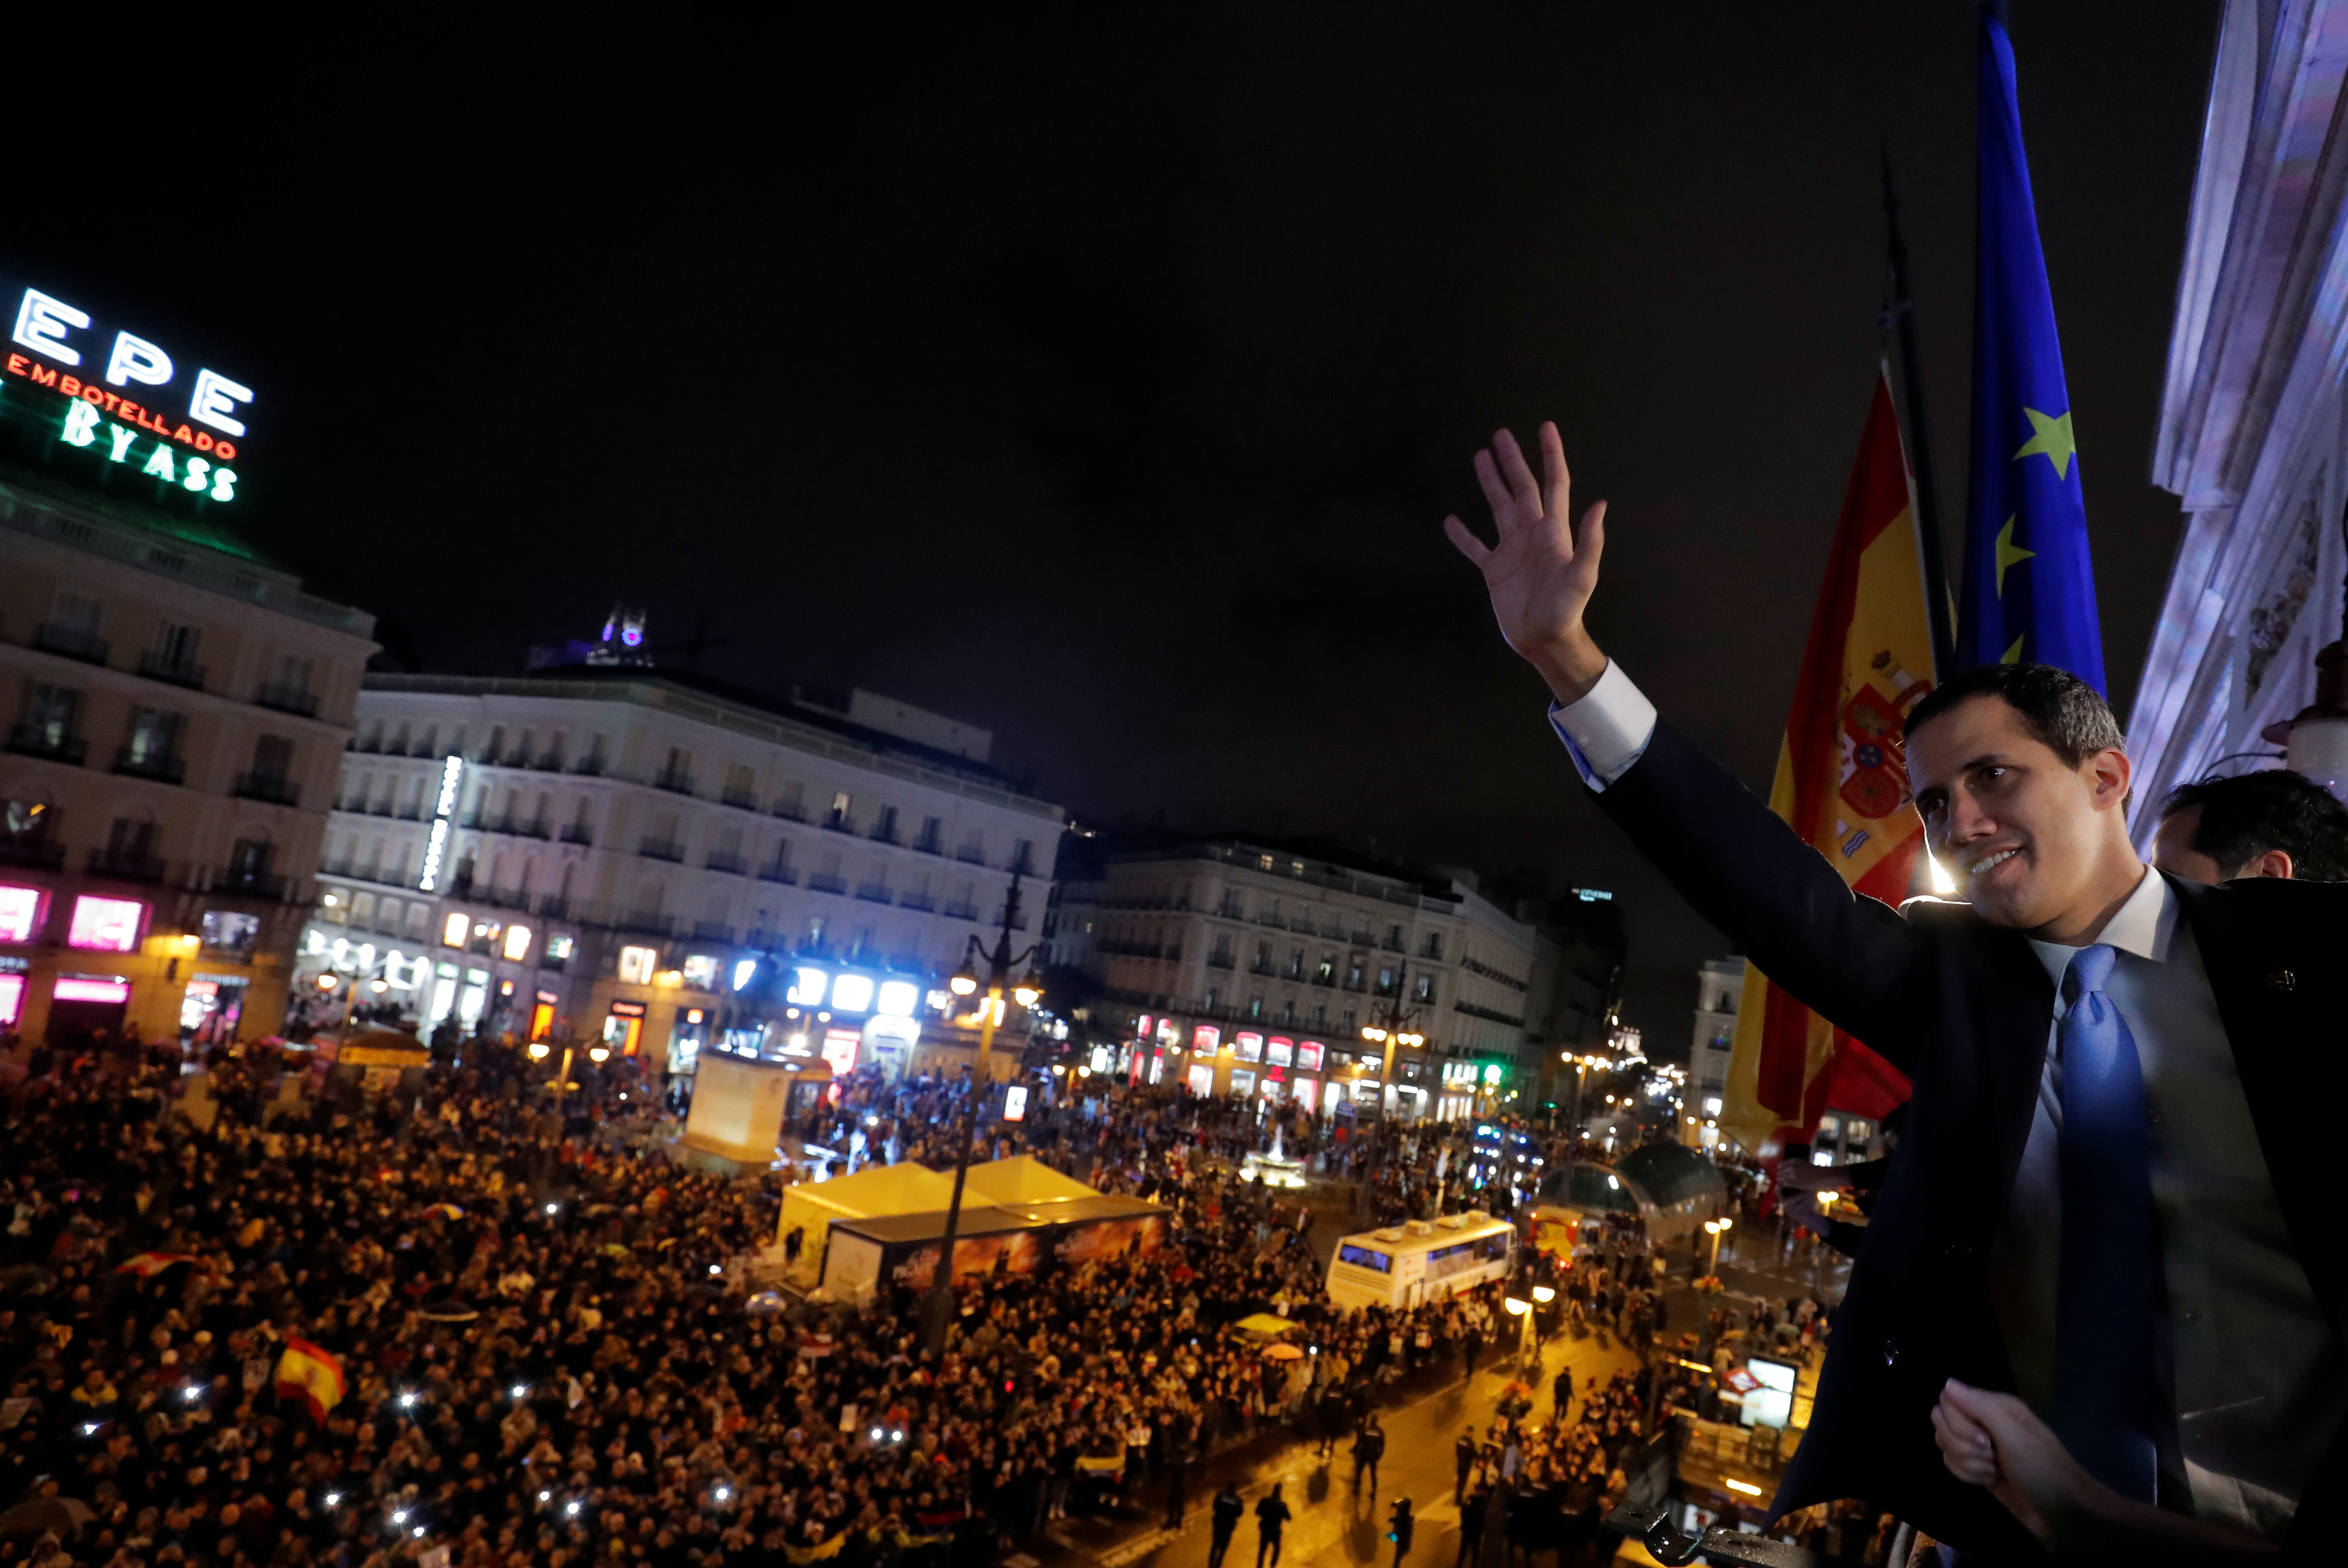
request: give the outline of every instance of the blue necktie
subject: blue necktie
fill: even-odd
[[[2105,987],[2115,964],[2116,949],[2096,944],[2075,953],[2065,976],[2065,1012],[2058,1030],[2062,1066],[2060,1159],[2062,1203],[2054,1427],[2071,1455],[2093,1474],[2125,1496],[2152,1502],[2155,1480],[2153,1325],[2159,1264],[2150,1184],[2150,1148],[2142,1071],[2134,1038]]]

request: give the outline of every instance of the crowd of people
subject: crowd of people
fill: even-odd
[[[1198,1460],[1273,1426],[1303,1431],[1377,1485],[1380,1391],[1431,1368],[1470,1372],[1517,1333],[1494,1285],[1410,1307],[1340,1313],[1327,1298],[1297,1200],[1238,1178],[1245,1109],[1148,1088],[1048,1098],[981,1154],[1025,1150],[1103,1190],[1148,1196],[1169,1211],[1169,1244],[1157,1252],[966,1281],[943,1360],[921,1355],[913,1293],[889,1289],[862,1312],[752,1295],[749,1264],[774,1238],[783,1176],[730,1181],[688,1172],[659,1152],[660,1089],[619,1063],[558,1101],[533,1092],[521,1052],[477,1043],[407,1099],[280,1093],[287,1062],[214,1049],[192,1077],[170,1046],[14,1078],[1,1136],[0,1499],[52,1497],[89,1515],[78,1532],[35,1550],[37,1568],[772,1568],[832,1560],[879,1564],[985,1562],[1065,1516],[1162,1488],[1169,1523],[1182,1522]],[[1591,1545],[1619,1486],[1625,1448],[1648,1441],[1669,1400],[1653,1375],[1586,1391],[1571,1420],[1532,1429],[1523,1397],[1478,1445],[1477,1491],[1508,1511],[1509,1536]],[[961,1088],[860,1078],[794,1130],[809,1142],[860,1159],[949,1161]],[[1539,1334],[1615,1333],[1640,1346],[1666,1328],[1650,1249],[1619,1222],[1572,1272],[1548,1262]],[[313,1410],[278,1378],[289,1346],[340,1363],[341,1395]],[[1261,1311],[1286,1316],[1308,1355],[1279,1359],[1236,1323]],[[1425,1171],[1425,1147],[1386,1131],[1395,1161]],[[1308,1151],[1338,1144],[1310,1125],[1282,1130]]]

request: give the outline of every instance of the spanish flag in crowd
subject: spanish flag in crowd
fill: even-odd
[[[197,1254],[154,1251],[148,1251],[133,1255],[116,1267],[115,1274],[133,1276],[142,1283],[180,1264],[194,1264],[201,1261]]]
[[[328,1411],[340,1402],[345,1393],[345,1377],[339,1359],[304,1338],[289,1337],[275,1373],[276,1393],[281,1399],[298,1399],[306,1401],[314,1422],[323,1423]]]
[[[1906,895],[1923,833],[1906,785],[1904,716],[1930,690],[1934,671],[1921,541],[1915,521],[1911,483],[1888,383],[1879,376],[1810,630],[1771,793],[1771,808],[1827,859],[1854,891],[1896,907]],[[1909,1081],[1877,1055],[1775,986],[1748,963],[1720,1123],[1723,1130],[1759,1158],[1773,1158],[1787,1140],[1807,1140],[1828,1108],[1877,1119],[1910,1097]]]

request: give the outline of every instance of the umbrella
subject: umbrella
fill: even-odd
[[[1282,1342],[1268,1346],[1264,1352],[1266,1358],[1283,1361],[1302,1358],[1306,1353],[1292,1344]]]
[[[479,1311],[461,1300],[450,1298],[427,1304],[419,1309],[419,1316],[429,1322],[458,1323],[475,1321],[479,1316]]]
[[[616,1243],[605,1243],[602,1249],[605,1255],[619,1258],[631,1258],[633,1254],[632,1249],[623,1244]]]
[[[51,1532],[68,1536],[94,1517],[92,1510],[79,1500],[55,1496],[37,1496],[21,1502],[0,1514],[0,1535],[38,1535]]]
[[[786,1311],[788,1305],[786,1298],[779,1293],[770,1290],[758,1293],[749,1297],[746,1304],[746,1311],[754,1315],[772,1315]]]

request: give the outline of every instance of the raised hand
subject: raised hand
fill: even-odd
[[[1542,675],[1560,702],[1573,703],[1586,694],[1604,672],[1606,660],[1584,628],[1583,614],[1595,588],[1604,538],[1605,502],[1593,503],[1583,514],[1578,531],[1569,528],[1570,479],[1560,438],[1553,422],[1540,426],[1544,476],[1538,483],[1511,432],[1498,431],[1490,449],[1475,454],[1475,469],[1493,514],[1498,539],[1488,547],[1456,515],[1446,518],[1446,534],[1482,574],[1504,640]]]

